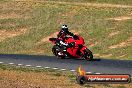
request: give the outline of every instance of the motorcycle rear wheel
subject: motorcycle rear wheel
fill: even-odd
[[[57,56],[58,59],[63,59],[65,57],[63,56],[58,55],[59,52],[61,52],[61,48],[59,46],[55,45],[54,45],[52,49],[52,53],[56,56]]]

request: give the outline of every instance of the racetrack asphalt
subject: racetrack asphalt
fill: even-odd
[[[132,60],[118,60],[104,59],[94,58],[94,60],[93,61],[89,61],[78,59],[59,59],[54,56],[35,55],[31,55],[15,54],[0,54],[0,62],[2,62],[6,64],[11,63],[18,65],[18,64],[30,66],[30,65],[33,66],[38,66],[54,68],[70,70],[76,70],[81,64],[82,66],[87,72],[90,72],[95,73],[93,72],[104,74],[130,74],[132,77]]]

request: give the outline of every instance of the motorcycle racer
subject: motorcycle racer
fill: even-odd
[[[71,51],[69,48],[68,52],[75,54],[81,54],[79,53],[81,46],[85,44],[84,41],[84,39],[80,36],[74,34],[70,32],[69,33],[68,26],[66,25],[62,25],[61,28],[60,32],[58,33],[57,37],[62,39],[62,41],[59,41],[57,42],[67,47],[75,47],[73,46],[77,47],[73,50],[75,51]],[[73,38],[74,42],[68,43],[67,43],[63,40],[65,40],[65,37],[66,39],[68,35],[69,36]]]
[[[79,38],[78,37],[72,33],[70,31],[69,33],[68,26],[66,25],[62,25],[61,28],[60,32],[58,33],[57,37],[60,37],[61,34],[64,33],[64,36],[62,37],[68,36],[68,35],[73,37],[75,40]]]
[[[87,60],[91,60],[93,59],[93,55],[91,51],[84,45],[84,39],[80,36],[72,33],[68,31],[68,27],[67,25],[63,25],[62,24],[61,29],[57,35],[57,38],[49,38],[49,42],[50,40],[54,45],[52,48],[52,53],[56,56],[58,56],[56,57],[62,59],[65,58],[81,58]]]

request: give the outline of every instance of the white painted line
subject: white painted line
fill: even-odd
[[[55,70],[59,68],[51,68]]]
[[[51,68],[49,67],[43,67],[46,68]]]
[[[10,63],[8,64],[13,65],[15,63]]]
[[[22,64],[17,64],[20,66],[22,66]]]
[[[35,66],[39,68],[43,66]]]
[[[102,74],[100,73],[94,73],[97,74]]]
[[[88,74],[93,73],[91,72],[85,72]]]
[[[3,62],[0,62],[1,65]]]
[[[75,70],[71,70],[69,71],[75,72]]]
[[[65,71],[67,69],[61,69],[59,70]]]
[[[24,66],[30,67],[32,65],[26,65]]]

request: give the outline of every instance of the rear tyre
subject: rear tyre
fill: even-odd
[[[56,52],[60,52],[59,51],[60,48],[58,46],[54,45],[52,49],[52,53],[56,56],[59,54]]]
[[[89,61],[93,60],[93,56],[92,52],[88,49],[85,49],[84,52],[84,56],[83,57],[84,59]]]
[[[52,53],[56,56],[57,56],[58,59],[63,59],[65,57],[57,54],[60,52],[61,52],[61,48],[59,46],[55,45],[54,45],[52,49]]]

